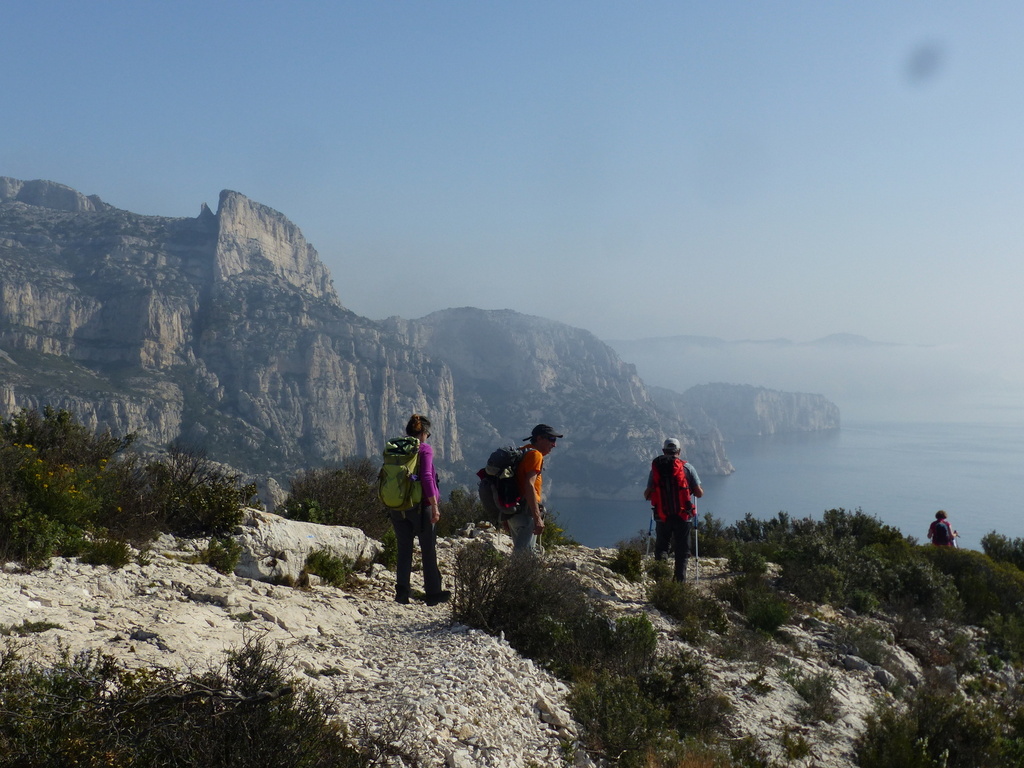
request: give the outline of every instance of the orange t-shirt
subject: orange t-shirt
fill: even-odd
[[[543,456],[539,450],[532,448],[523,455],[517,468],[516,474],[517,482],[521,495],[524,491],[528,477],[533,471],[537,473],[533,481],[536,494],[537,503],[540,504],[542,497],[542,476],[541,472],[543,464]],[[522,447],[530,448],[532,446],[527,445]]]

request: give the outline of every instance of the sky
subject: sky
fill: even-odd
[[[560,0],[556,2],[343,1],[95,2],[8,2],[0,13],[0,46],[6,66],[0,85],[0,175],[57,181],[137,213],[186,217],[230,188],[281,212],[298,225],[330,270],[343,305],[369,318],[416,317],[448,307],[508,308],[586,328],[605,340],[680,335],[809,341],[838,332],[937,350],[958,364],[1024,383],[1024,346],[1021,342],[1024,229],[1024,4],[1010,0],[846,3]]]

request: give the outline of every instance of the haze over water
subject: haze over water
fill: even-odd
[[[1008,423],[941,423],[877,422],[852,423],[835,432],[758,438],[730,444],[728,452],[737,472],[727,477],[701,476],[706,495],[699,503],[700,514],[708,512],[728,524],[749,515],[766,520],[784,510],[794,517],[819,517],[831,508],[860,509],[924,543],[928,526],[938,509],[945,509],[961,537],[961,546],[980,550],[980,537],[993,530],[1011,538],[1024,537],[1020,498],[1024,477],[1024,419]],[[593,502],[558,498],[554,490],[551,503],[568,533],[587,546],[610,546],[649,527],[650,511],[638,488],[637,501]],[[557,462],[552,463],[551,476],[557,478]]]

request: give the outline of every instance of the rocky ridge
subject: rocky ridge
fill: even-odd
[[[718,429],[726,441],[742,438],[787,433],[827,431],[840,429],[840,413],[838,407],[822,395],[779,391],[751,385],[715,383],[690,387],[681,394],[663,388],[651,387],[652,397],[663,409],[692,424],[712,425]]]
[[[282,649],[297,676],[331,700],[333,714],[363,736],[370,734],[399,744],[407,759],[425,766],[492,766],[504,768],[562,764],[563,744],[572,744],[580,731],[569,714],[566,685],[518,654],[505,641],[453,623],[447,606],[399,605],[393,601],[393,575],[378,564],[363,574],[358,585],[346,591],[312,581],[311,589],[295,589],[183,562],[206,544],[164,536],[155,543],[144,562],[115,570],[57,557],[49,570],[23,573],[9,565],[0,579],[0,628],[45,621],[59,626],[18,640],[22,655],[37,660],[54,658],[62,647],[74,653],[93,648],[132,666],[154,665],[180,670],[218,667],[226,650],[240,647],[247,637],[259,636]],[[730,729],[736,738],[751,737],[777,765],[787,765],[785,738],[803,740],[811,751],[805,764],[825,768],[853,768],[852,741],[862,732],[867,715],[879,703],[897,705],[887,690],[898,683],[892,665],[898,664],[899,685],[916,685],[925,673],[914,657],[894,646],[888,670],[872,665],[836,639],[849,618],[821,606],[809,606],[784,628],[787,644],[771,643],[770,657],[758,662],[721,659],[706,645],[691,647],[679,640],[672,623],[645,601],[645,586],[626,581],[606,567],[614,551],[571,547],[552,549],[544,556],[579,575],[593,596],[615,614],[646,613],[659,633],[661,649],[686,648],[706,664],[716,690],[731,702]],[[792,684],[795,676],[833,675],[836,716],[833,722],[808,723],[799,715],[804,703]],[[442,571],[450,585],[454,554],[468,542],[477,540],[508,552],[508,538],[486,526],[467,528],[462,536],[438,542]],[[702,558],[696,570],[698,588],[706,590],[727,576],[724,560]],[[239,531],[252,563],[281,555],[280,546]],[[251,514],[243,528],[290,524]],[[353,529],[337,529],[321,535],[346,540]],[[297,542],[309,536],[306,528],[288,534]],[[586,765],[590,760],[579,750],[576,763]]]
[[[632,365],[622,361],[613,350],[589,332],[560,323],[507,310],[483,310],[467,307],[439,311],[413,321],[390,317],[386,322],[402,339],[434,359],[443,359],[453,374],[455,402],[466,455],[484,457],[500,444],[520,440],[526,433],[523,425],[543,421],[566,433],[551,461],[556,468],[550,480],[561,496],[636,497],[636,487],[624,487],[623,477],[644,478],[652,454],[669,434],[680,439],[684,454],[711,475],[732,473],[720,433],[713,426],[698,432],[679,416],[659,407]]]

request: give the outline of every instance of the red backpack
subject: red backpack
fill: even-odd
[[[663,455],[654,459],[652,463],[652,479],[653,485],[650,499],[659,522],[663,522],[673,516],[678,516],[686,520],[692,519],[695,515],[694,509],[685,468],[685,461],[675,456]]]

